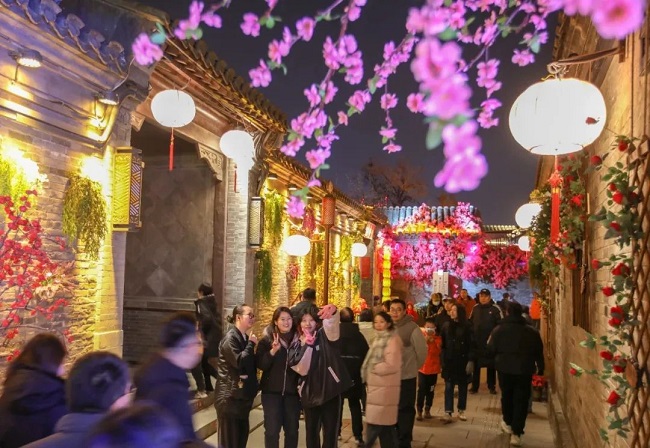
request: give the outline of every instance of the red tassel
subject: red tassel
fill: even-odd
[[[171,135],[169,149],[169,171],[172,171],[174,166],[174,128],[172,128],[171,131]]]
[[[551,186],[551,223],[550,234],[551,242],[555,242],[559,236],[560,230],[560,197],[562,185],[562,178],[557,166],[557,157],[556,160],[556,166],[555,170],[549,179],[549,183]]]

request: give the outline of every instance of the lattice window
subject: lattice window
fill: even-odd
[[[633,310],[637,313],[640,325],[634,328],[631,352],[632,358],[636,360],[643,371],[647,373],[650,367],[650,246],[650,157],[647,141],[638,148],[633,157],[638,157],[644,159],[636,171],[631,173],[632,184],[637,186],[639,191],[642,192],[643,202],[638,208],[644,234],[643,240],[638,242],[640,249],[636,255],[634,261],[635,270],[634,275],[634,284],[632,294],[632,302]],[[645,383],[639,389],[633,389],[629,410],[631,420],[632,432],[631,448],[647,448],[650,444],[650,390],[648,385],[650,379],[647,374],[641,380]]]

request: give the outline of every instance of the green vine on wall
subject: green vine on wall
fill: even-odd
[[[281,242],[283,234],[284,216],[284,210],[286,198],[275,190],[268,190],[264,195],[264,208],[265,230],[267,230],[269,245],[273,247],[277,246]]]
[[[91,259],[97,260],[99,256],[99,251],[107,232],[107,206],[99,183],[78,175],[73,175],[70,179],[64,196],[62,226],[63,233],[74,243],[81,241],[85,244],[85,251]]]
[[[46,180],[46,176],[39,173],[37,163],[23,157],[21,152],[17,151],[16,157],[22,161],[20,162],[10,157],[6,157],[4,153],[0,153],[0,196],[9,196],[14,204],[20,203],[26,191],[34,191],[39,188],[42,182]],[[8,151],[4,146],[0,146],[3,152]],[[36,197],[32,195],[31,202],[35,202]]]
[[[259,250],[256,254],[256,258],[258,261],[258,266],[255,287],[255,296],[260,298],[265,303],[270,303],[272,294],[273,276],[273,268],[271,256],[269,250]]]

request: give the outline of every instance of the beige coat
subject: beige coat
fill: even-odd
[[[366,375],[367,395],[365,416],[367,423],[377,425],[393,425],[397,423],[398,408],[400,392],[402,357],[402,342],[396,331],[386,345],[383,361],[372,366],[368,366],[368,371]]]

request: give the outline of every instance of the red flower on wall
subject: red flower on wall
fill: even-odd
[[[619,394],[615,391],[611,391],[606,401],[611,405],[613,406],[617,406],[621,398]]]

